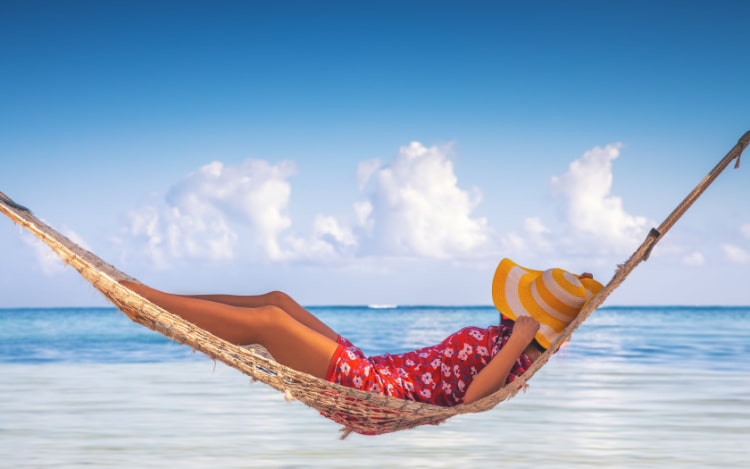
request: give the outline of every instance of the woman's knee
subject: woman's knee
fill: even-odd
[[[284,309],[290,303],[292,299],[289,295],[282,291],[270,291],[264,295],[267,304],[275,306]]]
[[[252,316],[252,321],[256,328],[258,334],[261,338],[266,339],[273,336],[286,333],[294,327],[295,319],[288,314],[285,310],[278,306],[272,305],[267,305],[261,307],[255,308],[255,312]]]
[[[285,320],[288,315],[281,307],[273,304],[268,304],[256,308],[253,315],[256,320],[260,320],[264,326],[268,326],[279,322]]]

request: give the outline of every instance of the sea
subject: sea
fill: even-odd
[[[561,350],[532,379],[527,390],[490,411],[454,417],[443,423],[379,436],[352,435],[341,441],[340,427],[299,402],[286,401],[282,393],[134,323],[112,308],[0,309],[0,467],[15,468],[167,468],[337,468],[622,467],[750,467],[750,307],[611,307],[596,311]],[[437,342],[462,326],[496,324],[499,315],[492,307],[371,306],[315,307],[309,309],[370,354],[405,351]]]

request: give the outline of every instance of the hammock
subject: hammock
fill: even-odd
[[[414,402],[353,389],[332,383],[279,364],[260,346],[237,346],[215,336],[154,304],[121,285],[119,281],[125,279],[134,280],[91,252],[79,246],[34,216],[31,211],[0,192],[0,211],[16,223],[30,231],[53,249],[63,261],[75,269],[121,311],[132,320],[244,373],[284,393],[287,399],[300,401],[329,418],[344,425],[342,439],[352,432],[371,435],[388,433],[427,424],[438,424],[455,415],[490,410],[526,387],[528,381],[548,360],[552,354],[603,302],[614,289],[618,287],[638,264],[647,259],[652,248],[733,159],[737,159],[735,168],[739,167],[740,155],[750,141],[750,130],[668,217],[658,228],[652,229],[641,245],[624,264],[619,265],[612,279],[597,295],[590,300],[577,317],[551,346],[524,374],[495,393],[470,404],[444,407]]]

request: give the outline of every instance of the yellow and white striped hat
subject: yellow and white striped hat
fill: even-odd
[[[506,258],[499,263],[493,280],[492,291],[493,301],[497,309],[504,315],[515,321],[520,316],[531,316],[541,324],[535,337],[536,341],[546,350],[579,313],[587,301],[604,287],[598,282],[589,278],[581,278],[564,270],[557,268],[540,271],[525,268]]]

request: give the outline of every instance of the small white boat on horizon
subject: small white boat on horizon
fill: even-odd
[[[368,304],[368,308],[373,309],[397,309],[399,305],[393,304]]]

